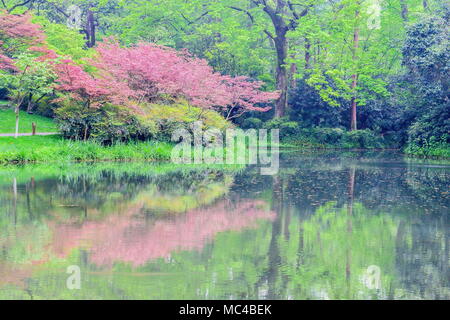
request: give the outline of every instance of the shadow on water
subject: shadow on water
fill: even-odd
[[[258,168],[191,167],[181,168],[172,165],[120,164],[76,165],[61,168],[27,167],[0,171],[0,298],[123,299],[449,299],[449,194],[450,165],[443,162],[405,159],[395,152],[289,152],[281,155],[281,167],[277,176],[261,176]],[[67,266],[78,265],[81,271],[81,290],[69,290],[66,285]]]

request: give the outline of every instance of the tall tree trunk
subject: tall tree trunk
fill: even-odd
[[[356,98],[354,95],[351,100],[351,131],[353,131],[357,130],[357,105]],[[352,78],[353,78],[352,89],[356,88],[357,81],[356,79],[356,75],[353,75]]]
[[[15,111],[15,115],[16,119],[15,124],[15,136],[13,137],[17,138],[18,137],[19,129],[19,122],[20,108],[25,99],[25,95],[24,94],[21,98],[19,94],[16,101]]]
[[[294,30],[298,24],[299,19],[308,14],[309,7],[301,12],[296,11],[293,4],[289,1],[283,0],[263,1],[257,0],[259,1],[252,1],[255,5],[261,8],[270,18],[276,34],[272,34],[267,28],[263,30],[274,43],[277,55],[276,76],[276,87],[280,92],[280,96],[276,103],[275,114],[275,118],[283,117],[286,113],[288,100],[289,69],[286,65],[288,52],[288,43],[286,35],[289,30]],[[250,11],[241,8],[233,7],[229,7],[235,10],[246,13],[253,24],[255,19]]]
[[[23,101],[23,99],[20,99],[17,103],[15,107],[15,138],[18,138],[19,128],[19,121],[20,107]]]
[[[298,68],[296,63],[291,63],[289,72],[290,82],[290,87],[291,89],[296,87],[296,80],[295,76],[297,73]],[[295,59],[295,54],[291,54],[291,59]]]
[[[88,8],[87,16],[86,33],[87,37],[87,41],[86,45],[90,48],[94,47],[96,43],[96,32],[94,14],[92,10]]]
[[[305,38],[305,71],[311,69],[311,61],[310,63],[311,55],[311,44],[309,38]]]
[[[86,141],[87,141],[88,132],[88,128],[87,124],[85,124],[84,133],[83,140]]]
[[[18,138],[19,128],[19,106],[16,106],[15,111],[15,136],[13,136],[17,139]]]
[[[408,22],[408,12],[409,14],[408,6],[406,2],[406,0],[400,0],[401,10],[401,15],[404,22]]]
[[[33,102],[33,95],[34,94],[30,93],[28,99],[27,113],[32,114],[33,112],[34,103]]]
[[[357,105],[356,98],[357,92],[356,94],[357,82],[358,78],[357,71],[355,70],[353,75],[352,76],[352,83],[351,87],[352,91],[351,106],[351,131],[357,130]],[[353,58],[354,66],[356,69],[357,53],[359,46],[359,29],[357,25],[354,30],[353,49]],[[359,11],[356,11],[355,16],[356,23],[358,23],[359,13]]]
[[[277,54],[276,80],[277,89],[280,91],[280,98],[276,101],[275,116],[276,118],[283,117],[286,113],[288,98],[288,70],[286,66],[287,54],[288,53],[287,46],[286,32],[279,32],[274,40]]]

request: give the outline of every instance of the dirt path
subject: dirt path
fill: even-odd
[[[44,133],[37,133],[34,135],[39,136],[57,135],[60,133],[52,132],[48,132]],[[6,134],[0,134],[0,137],[13,137],[16,135],[13,133],[10,133]],[[32,136],[32,133],[19,133],[18,136]]]

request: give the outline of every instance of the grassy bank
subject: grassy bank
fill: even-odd
[[[129,160],[142,161],[168,160],[170,157],[172,146],[166,143],[150,142],[141,142],[126,144],[117,144],[113,146],[106,147],[94,142],[86,142],[65,140],[59,136],[33,136],[28,137],[20,137],[16,139],[8,137],[0,137],[0,164],[17,163],[61,162],[80,161],[125,161]]]
[[[154,141],[148,142],[141,142],[119,143],[108,147],[94,141],[75,141],[64,139],[58,135],[52,136],[25,136],[16,138],[10,137],[0,137],[0,165],[11,164],[72,162],[89,161],[156,161],[166,161],[171,159],[171,153],[174,146],[170,143]],[[214,153],[219,152],[222,157],[226,157],[227,149],[218,148]],[[196,150],[192,149],[192,160]],[[208,151],[208,156],[211,152],[212,151]],[[248,157],[248,148],[246,156]]]
[[[19,121],[19,133],[32,133],[32,123],[34,122],[37,126],[37,132],[57,132],[58,130],[56,125],[52,119],[44,117],[37,115],[31,115],[21,110]],[[0,109],[0,133],[15,133],[15,112],[11,109]]]

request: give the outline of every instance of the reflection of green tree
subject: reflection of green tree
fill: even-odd
[[[386,298],[389,293],[395,266],[395,239],[396,223],[389,215],[373,215],[359,203],[354,204],[351,217],[349,216],[347,208],[336,208],[335,203],[331,202],[317,210],[315,215],[305,222],[296,221],[290,225],[291,241],[280,241],[282,255],[284,260],[288,261],[284,271],[291,280],[286,294],[299,298],[319,298],[344,299],[369,298],[373,297]],[[372,265],[380,266],[381,272],[381,291],[370,290],[363,281],[366,269]],[[349,223],[352,227],[349,232]]]
[[[42,271],[36,270],[28,287],[34,298],[118,298],[149,299],[200,298],[224,296],[245,298],[251,284],[256,289],[254,284],[258,281],[259,275],[265,271],[267,241],[256,241],[264,236],[270,229],[270,223],[262,223],[260,228],[248,230],[244,238],[242,232],[234,231],[218,234],[215,242],[207,245],[202,251],[191,251],[175,252],[168,257],[155,260],[148,263],[141,267],[133,268],[128,264],[115,263],[113,267],[101,267],[88,263],[82,249],[75,250],[65,259],[54,259],[48,262]],[[64,272],[64,268],[73,264],[81,266],[83,273],[83,290],[71,292],[65,288],[65,280],[67,276]],[[204,264],[205,260],[210,262]],[[217,221],[213,224],[221,223]]]
[[[220,168],[210,169],[189,167],[182,169],[169,165],[145,165],[129,164],[124,171],[123,166],[106,165],[92,166],[88,169],[82,165],[76,165],[59,171],[55,169],[50,175],[46,169],[41,176],[39,170],[35,171],[36,177],[30,175],[27,168],[16,170],[17,178],[8,174],[0,172],[2,184],[0,196],[0,206],[5,214],[0,216],[0,222],[17,224],[34,222],[41,219],[62,221],[75,219],[81,222],[86,219],[101,218],[111,212],[115,212],[117,207],[139,198],[141,200],[147,198],[157,201],[175,204],[179,202],[181,207],[191,209],[203,204],[211,203],[215,199],[227,193],[234,174],[230,169],[228,174]],[[16,192],[12,192],[14,181],[16,181]],[[163,204],[161,210],[165,209]]]
[[[267,297],[270,291],[275,298],[318,298],[322,297],[337,298],[368,298],[373,292],[365,287],[360,278],[367,267],[373,264],[380,266],[382,273],[382,293],[388,292],[395,261],[395,225],[390,218],[383,216],[372,216],[359,204],[354,205],[352,220],[353,230],[351,236],[347,230],[349,217],[346,208],[336,209],[333,202],[319,209],[314,217],[307,221],[291,219],[287,230],[276,234],[275,244],[279,255],[278,268],[274,278],[266,275],[271,271],[274,251],[272,238],[274,233],[269,223],[262,223],[259,229],[242,232],[228,232],[218,235],[213,244],[208,245],[200,252],[185,252],[175,253],[168,259],[160,259],[133,270],[127,265],[116,264],[113,269],[100,269],[91,265],[83,265],[81,251],[77,251],[64,262],[55,263],[51,273],[38,273],[35,285],[30,289],[36,296],[49,297],[57,293],[58,297],[109,298],[145,298],[162,299],[185,298],[234,298],[238,299]],[[81,264],[86,272],[83,291],[69,293],[62,285],[66,278],[63,268],[69,264]],[[348,247],[352,249],[351,272],[350,282],[346,280],[346,261]]]
[[[448,219],[445,215],[441,217],[435,217],[427,215],[423,215],[409,220],[400,222],[397,235],[397,250],[396,263],[398,278],[402,285],[397,289],[396,294],[396,298],[417,299],[450,299],[450,293],[449,244],[449,223]]]
[[[297,215],[292,215],[287,229],[275,234],[279,260],[270,257],[274,233],[270,222],[261,223],[259,228],[242,232],[226,232],[218,235],[215,240],[201,251],[188,251],[173,253],[169,258],[152,261],[141,267],[133,268],[127,264],[117,264],[111,269],[100,268],[90,264],[83,257],[83,250],[75,250],[66,260],[50,262],[45,271],[37,271],[29,285],[34,297],[126,299],[218,299],[229,298],[244,299],[267,298],[271,290],[275,298],[310,299],[328,298],[333,299],[401,298],[415,296],[406,292],[414,288],[406,286],[396,269],[399,265],[398,249],[409,246],[410,258],[414,253],[412,237],[418,236],[410,229],[401,231],[395,218],[386,214],[373,214],[357,202],[353,204],[352,216],[348,216],[348,207],[337,208],[335,202],[329,202],[317,210],[314,216],[307,220],[299,219]],[[84,271],[82,291],[69,291],[63,286],[67,277],[64,267],[73,264],[80,265]],[[369,289],[363,281],[366,268],[372,264],[381,268],[381,290]],[[267,276],[273,262],[277,262],[276,276],[272,278]],[[353,231],[348,232],[349,220]],[[347,268],[351,274],[347,278]]]
[[[144,202],[146,213],[153,214],[181,213],[201,206],[208,205],[228,193],[229,188],[233,181],[233,177],[229,175],[224,175],[218,178],[217,173],[210,173],[198,179],[188,178],[186,179],[192,183],[185,190],[182,185],[175,182],[176,189],[167,189],[167,182],[156,183],[142,191],[135,197],[135,202]],[[161,185],[166,187],[161,191]]]
[[[445,213],[445,197],[439,196],[444,189],[448,174],[434,169],[420,170],[402,167],[389,170],[342,166],[345,170],[296,169],[281,175],[270,184],[272,178],[241,175],[235,180],[233,194],[239,198],[263,198],[278,215],[273,222],[261,222],[257,229],[220,233],[200,251],[173,252],[168,258],[150,261],[144,265],[133,267],[129,264],[117,263],[112,267],[98,266],[90,263],[87,252],[77,247],[65,258],[47,260],[44,265],[26,276],[26,287],[1,287],[0,297],[11,297],[12,292],[18,297],[29,298],[31,293],[34,298],[171,299],[223,299],[290,298],[294,299],[413,298],[450,298],[448,269],[448,219]],[[197,195],[212,193],[223,194],[228,192],[227,177],[234,177],[214,171],[199,170],[194,173],[172,174],[160,174],[141,179],[147,187],[130,193],[122,187],[127,182],[107,183],[95,190],[101,201],[89,201],[83,203],[104,213],[109,211],[108,203],[116,199],[120,202],[134,203],[138,199],[161,197],[157,205],[147,205],[147,214],[166,210],[159,204],[179,201],[181,207],[196,204],[203,205]],[[22,227],[15,239],[17,247],[11,247],[12,242],[0,244],[6,250],[9,261],[23,262],[45,257],[45,248],[41,254],[27,256],[23,251],[35,237],[46,238],[46,222],[54,218],[45,205],[41,213],[27,210],[24,184],[18,178],[19,184],[16,215],[13,215],[13,196],[11,192],[0,193],[0,204],[6,204],[7,215],[0,217],[0,227],[8,233],[7,239]],[[82,266],[83,282],[81,291],[68,291],[65,286],[67,275],[64,268],[73,264]],[[381,290],[370,289],[364,281],[366,270],[372,264],[381,268]],[[31,203],[45,199],[51,189],[32,189],[29,178],[30,190],[41,196],[35,198],[30,194]],[[433,214],[427,216],[420,208],[425,202],[434,206]],[[94,216],[93,212],[87,219],[100,222],[107,217],[101,214]],[[63,199],[74,190],[68,192],[57,191],[57,197]],[[430,200],[414,198],[412,194],[425,194]],[[149,221],[162,221],[163,217],[154,214]],[[73,184],[80,185],[80,179],[75,176]],[[57,209],[67,212],[78,209],[64,208]],[[118,176],[136,176],[129,172]],[[105,176],[97,175],[95,179],[102,180]],[[29,237],[20,236],[28,231]],[[33,223],[39,227],[32,230]]]
[[[408,171],[405,180],[408,189],[414,196],[414,198],[420,201],[421,208],[425,207],[427,213],[432,213],[445,214],[450,209],[450,192],[448,187],[449,183],[449,176],[450,176],[448,168],[437,168],[422,166],[423,167],[418,166],[413,169]]]
[[[0,284],[23,282],[20,277],[7,279],[13,273],[30,275],[31,271],[42,265],[49,266],[53,264],[58,265],[67,261],[55,258],[48,245],[52,240],[52,233],[49,223],[81,223],[91,220],[100,220],[112,213],[119,213],[144,202],[148,199],[164,198],[172,204],[182,202],[185,209],[192,209],[212,202],[226,194],[233,179],[233,170],[221,170],[221,168],[190,168],[182,169],[169,165],[156,165],[146,166],[131,164],[124,170],[115,171],[115,166],[108,165],[92,166],[89,171],[83,166],[74,165],[70,168],[79,170],[49,171],[45,169],[41,176],[39,169],[31,176],[27,168],[15,169],[17,175],[10,177],[8,172],[3,175],[0,196],[0,206],[2,213],[0,217],[0,246],[2,250],[0,257],[0,275],[3,280]],[[143,213],[148,214],[147,210],[155,211],[155,207],[147,206]],[[184,183],[179,180],[189,181]]]

